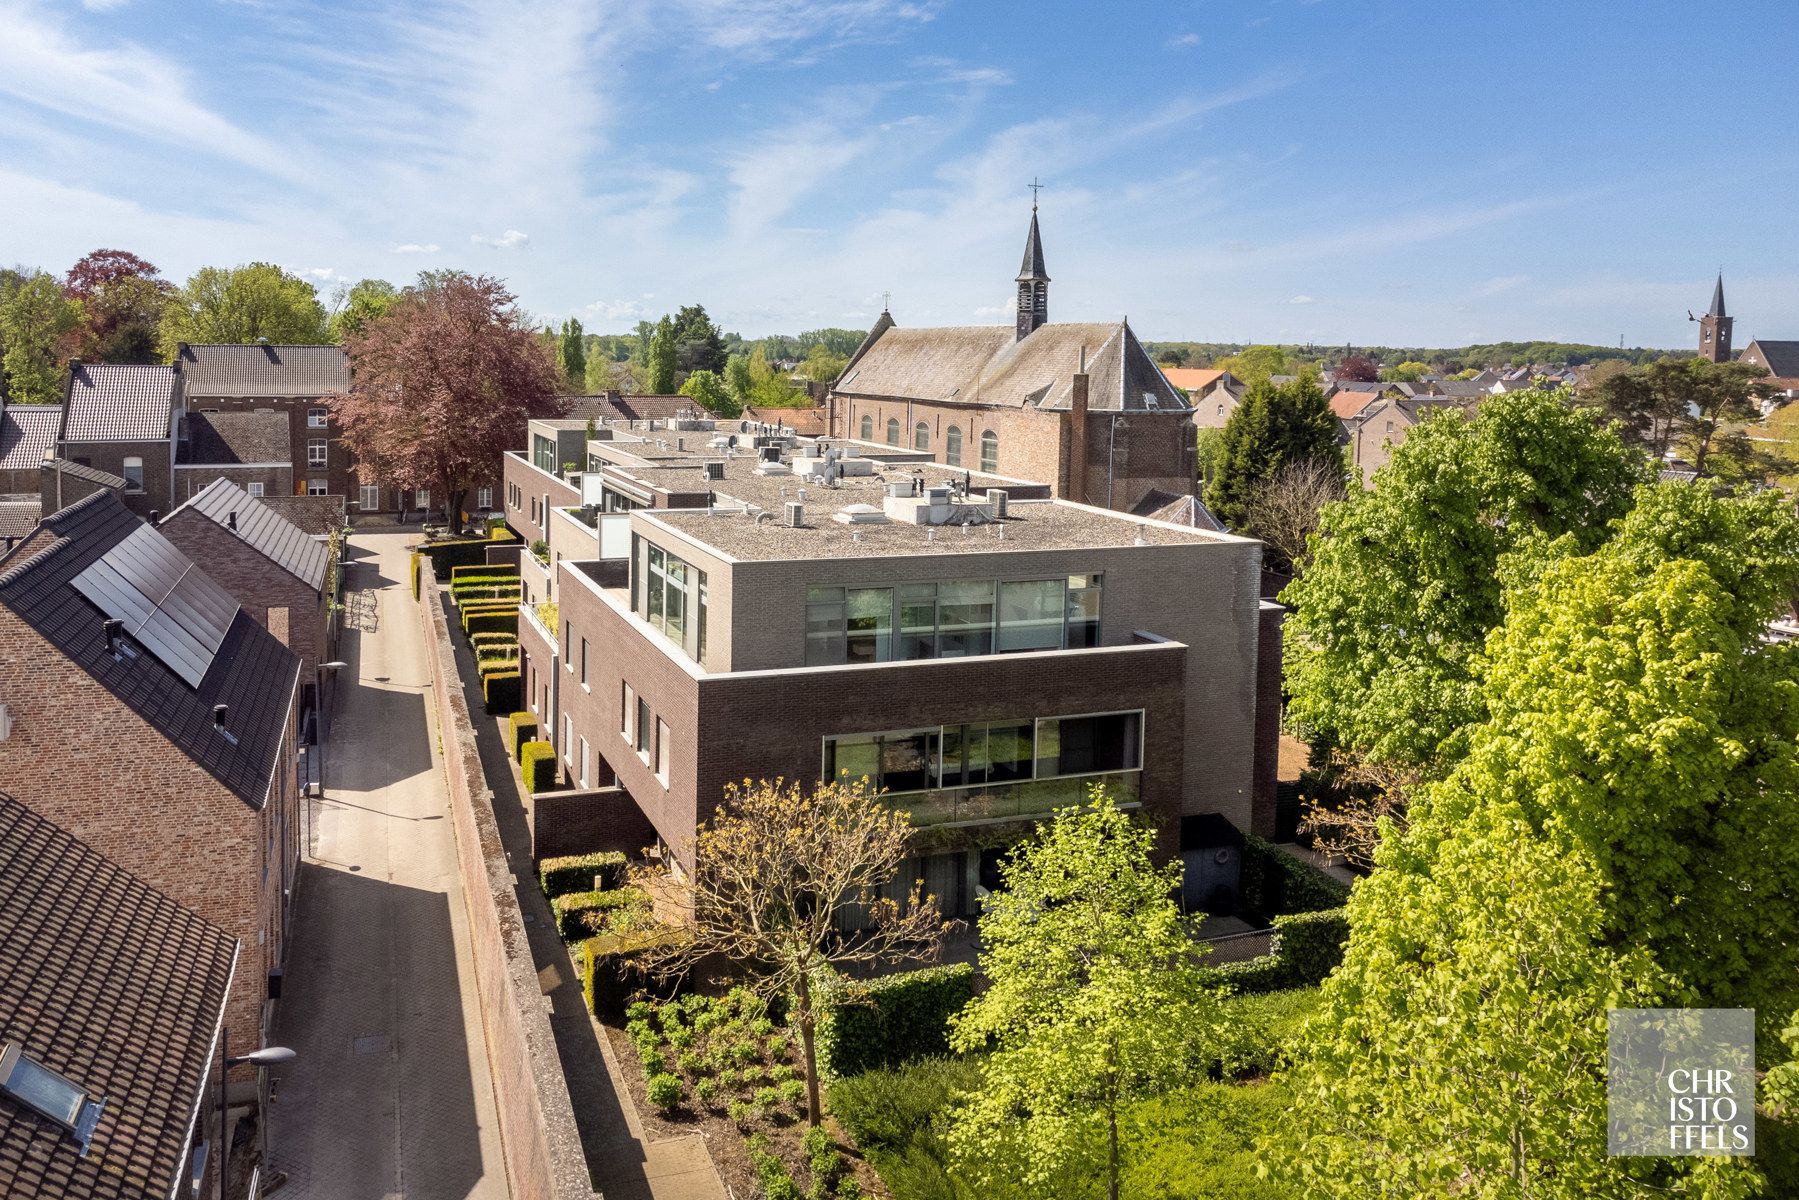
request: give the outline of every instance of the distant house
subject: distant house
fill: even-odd
[[[289,415],[272,409],[244,411],[191,412],[182,417],[182,436],[175,467],[177,503],[188,499],[218,479],[228,479],[254,497],[290,495],[294,490],[294,472]]]
[[[1392,450],[1403,444],[1409,430],[1435,413],[1447,409],[1468,413],[1472,408],[1467,401],[1454,397],[1398,397],[1386,396],[1369,403],[1344,424],[1344,441],[1352,466],[1360,472],[1365,485],[1371,486],[1374,473],[1391,459]]]
[[[1222,427],[1240,403],[1247,390],[1247,385],[1227,370],[1163,367],[1162,372],[1174,386],[1185,392],[1193,406],[1193,424],[1200,427]]]
[[[364,512],[397,511],[407,496],[379,486],[359,487],[353,469],[355,464],[328,409],[326,397],[351,390],[350,362],[342,347],[329,345],[219,344],[180,344],[174,366],[183,381],[187,410],[201,414],[278,411],[287,422],[291,491],[312,495],[343,495]]]
[[[1383,397],[1379,390],[1342,390],[1333,392],[1327,399],[1331,409],[1340,421],[1346,423],[1354,421],[1370,405]]]
[[[89,364],[77,361],[70,364],[56,448],[59,457],[125,479],[124,498],[127,506],[140,515],[171,509],[175,503],[174,474],[177,417],[182,407],[182,381],[173,369],[165,366],[143,365]]]
[[[226,1012],[233,1042],[257,1046],[272,1023],[271,978],[285,963],[288,899],[296,879],[298,806],[293,722],[299,659],[161,533],[132,514],[117,493],[104,489],[51,516],[0,561],[0,701],[6,704],[11,732],[0,744],[0,790],[31,797],[31,808],[245,946]],[[95,893],[84,908],[90,917],[105,913],[112,902]],[[133,992],[108,988],[108,995],[138,1000]]]
[[[154,1200],[215,1194],[218,1115],[214,1063],[229,991],[239,967],[240,941],[39,812],[36,798],[63,785],[48,774],[20,799],[0,793],[0,1195],[37,1200]]]
[[[1742,353],[1741,361],[1760,366],[1773,377],[1770,382],[1790,400],[1799,398],[1799,340],[1754,339]]]
[[[61,406],[9,404],[0,396],[0,494],[37,494],[39,487],[39,472],[45,455],[53,454],[64,411]]]

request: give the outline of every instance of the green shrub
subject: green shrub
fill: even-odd
[[[640,1000],[632,1003],[625,1008],[625,1015],[628,1021],[641,1021],[648,1023],[655,1014],[655,1006],[647,1001]],[[545,863],[560,860],[544,860]],[[544,889],[548,893],[548,887]]]
[[[864,1194],[860,1184],[853,1175],[846,1174],[838,1180],[835,1192],[836,1200],[861,1200]]]
[[[434,578],[441,582],[451,579],[451,572],[458,566],[486,566],[486,550],[490,542],[486,540],[456,539],[425,543],[415,548],[416,552],[429,559],[432,565]]]
[[[478,633],[506,633],[516,640],[517,634],[517,613],[516,606],[511,606],[502,611],[475,611],[465,612],[462,622],[465,634],[472,635]]]
[[[798,1068],[789,1063],[781,1062],[772,1067],[769,1072],[769,1077],[777,1084],[783,1083],[798,1077]]]
[[[665,1112],[672,1110],[680,1103],[683,1091],[681,1081],[674,1074],[660,1073],[647,1080],[647,1093],[649,1101]]]
[[[802,1103],[806,1096],[806,1086],[804,1082],[796,1079],[777,1084],[774,1089],[782,1102],[792,1105]]]
[[[486,711],[491,714],[516,711],[519,707],[522,695],[521,677],[517,670],[500,672],[483,676],[482,685]]]
[[[533,740],[525,743],[520,750],[521,769],[526,789],[533,794],[553,789],[557,781],[557,766],[554,746],[549,741]]]
[[[586,996],[591,1013],[602,1014],[614,1011],[629,991],[641,985],[644,975],[639,966],[646,952],[686,936],[682,930],[669,926],[651,926],[645,929],[599,935],[587,939],[579,945]]]
[[[779,1106],[782,1098],[777,1088],[770,1086],[765,1086],[757,1089],[754,1094],[753,1101],[760,1109],[771,1110]]]
[[[710,1106],[717,1097],[720,1090],[720,1082],[713,1078],[705,1077],[697,1080],[694,1086],[695,1097],[700,1103]]]
[[[787,1038],[780,1034],[772,1034],[764,1042],[765,1052],[770,1060],[778,1060],[786,1056],[790,1048],[790,1044]]]
[[[642,1070],[646,1080],[652,1079],[657,1076],[668,1073],[668,1066],[665,1056],[658,1050],[652,1050],[646,1053],[639,1047],[639,1054]]]
[[[837,977],[824,977],[816,990],[820,1008],[816,1041],[818,1068],[825,1077],[852,1075],[878,1067],[892,1066],[911,1058],[948,1053],[947,1020],[971,1000],[974,993],[974,970],[970,964],[954,964],[895,974],[857,983]]]
[[[514,761],[519,761],[523,745],[535,738],[539,728],[536,716],[528,711],[518,711],[510,714],[507,722],[506,739],[509,755]]]
[[[588,854],[545,858],[539,862],[539,881],[545,896],[552,898],[575,891],[608,890],[622,887],[625,877],[626,857],[622,852],[608,851]],[[645,1005],[646,1010],[652,1011],[651,1006]]]
[[[484,562],[480,564],[454,566],[451,571],[452,584],[464,581],[480,579],[519,579],[520,571],[517,564]]]
[[[696,1035],[692,1027],[677,1026],[669,1030],[669,1039],[672,1045],[682,1048],[692,1047],[696,1040]]]
[[[676,1066],[682,1073],[696,1077],[702,1074],[705,1069],[703,1057],[697,1050],[681,1050],[676,1059]],[[677,1044],[671,1037],[671,1044]]]
[[[791,1178],[783,1161],[768,1150],[766,1140],[759,1136],[749,1144],[749,1155],[766,1200],[799,1200],[799,1193]]]
[[[632,908],[648,910],[649,904],[647,895],[637,888],[564,893],[551,899],[551,906],[558,932],[568,942],[586,937],[588,928],[585,917],[589,914]]]
[[[1273,921],[1274,931],[1270,953],[1255,959],[1205,968],[1203,973],[1211,984],[1228,986],[1240,995],[1307,987],[1321,982],[1341,962],[1348,935],[1346,908],[1278,915]]]
[[[1274,844],[1249,835],[1245,840],[1239,887],[1239,905],[1248,912],[1267,916],[1337,909],[1347,903],[1350,887],[1310,863],[1298,858]]]
[[[727,1106],[727,1117],[742,1129],[754,1120],[756,1115],[751,1105],[742,1100],[732,1100]]]
[[[936,1057],[914,1061],[903,1068],[881,1068],[833,1081],[829,1089],[829,1108],[862,1150],[902,1150],[920,1130],[929,1128],[935,1115],[946,1108],[955,1094],[978,1090],[981,1080],[980,1060],[970,1057]]]
[[[1300,989],[1233,996],[1224,1001],[1226,1012],[1221,1041],[1214,1048],[1214,1059],[1206,1065],[1207,1073],[1215,1077],[1254,1077],[1271,1075],[1298,1046],[1304,1022],[1320,1007],[1321,991],[1315,987]]]

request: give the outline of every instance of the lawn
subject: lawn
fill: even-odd
[[[1318,988],[1228,999],[1233,1035],[1204,1073],[1214,1076],[1135,1107],[1126,1120],[1126,1141],[1133,1149],[1122,1191],[1142,1200],[1233,1198],[1237,1200],[1284,1200],[1292,1193],[1257,1175],[1256,1139],[1283,1121],[1288,1099],[1283,1090],[1265,1079],[1318,1003]],[[829,1093],[830,1110],[853,1138],[893,1196],[907,1200],[1026,1200],[1026,1189],[977,1189],[950,1170],[945,1132],[953,1096],[979,1086],[981,1061],[975,1056],[924,1059],[896,1069],[873,1071],[834,1082]],[[1085,1172],[1056,1186],[1058,1200],[1104,1195],[1100,1176]]]

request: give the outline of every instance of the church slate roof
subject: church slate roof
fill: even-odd
[[[64,441],[152,441],[169,439],[179,380],[172,367],[148,365],[92,364],[71,363],[60,438]]]
[[[1047,275],[1036,208],[1034,206],[1020,272],[1017,278],[1017,282],[1049,282],[1051,278]]]
[[[30,1057],[104,1100],[85,1152],[66,1130],[9,1098],[0,1098],[0,1195],[118,1200],[167,1200],[181,1185],[237,959],[239,942],[4,792],[0,792],[0,1043],[17,1041]]]
[[[41,465],[46,453],[53,448],[61,425],[63,410],[61,406],[7,404],[0,400],[0,470],[35,470]]]
[[[277,770],[300,660],[239,607],[197,686],[191,687],[154,653],[127,637],[136,652],[117,659],[107,648],[103,612],[72,586],[75,578],[126,538],[149,527],[126,508],[116,492],[101,490],[44,519],[42,524],[56,539],[29,557],[7,559],[0,573],[0,601],[186,755],[247,804],[260,809]],[[214,704],[228,704],[228,739],[214,726]],[[167,544],[167,551],[187,563],[180,551]]]
[[[975,326],[910,329],[894,326],[880,333],[837,382],[838,394],[1063,411],[1071,407],[1073,375],[1079,370],[1084,350],[1089,379],[1089,406],[1092,411],[1190,411],[1190,400],[1161,373],[1125,322],[1045,324],[1020,340],[1010,326]]]
[[[1721,272],[1717,278],[1714,292],[1708,312],[1709,316],[1723,318],[1726,314]]]
[[[311,398],[349,390],[351,383],[349,359],[342,348],[334,345],[203,344],[182,346],[176,362],[191,400],[210,398]]]
[[[1799,378],[1799,340],[1779,340],[1757,339],[1751,343],[1760,353],[1773,376],[1784,379]]]

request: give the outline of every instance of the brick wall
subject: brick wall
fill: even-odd
[[[508,1184],[513,1200],[590,1200],[595,1196],[514,889],[514,878],[494,814],[492,792],[487,788],[437,583],[426,573],[421,583],[419,614],[433,665],[432,701],[441,740],[482,1016],[494,1086]]]
[[[276,797],[261,811],[239,799],[80,668],[68,660],[10,610],[0,609],[0,689],[13,718],[13,735],[0,744],[0,786],[107,857],[242,942],[241,958],[226,1011],[231,1040],[237,1046],[261,1045],[267,972],[281,961],[286,907],[281,893],[291,878],[293,803],[291,777],[292,743],[284,741],[278,761]],[[270,856],[270,832],[283,829],[285,838]]]
[[[217,479],[224,478],[249,492],[253,483],[261,484],[267,496],[288,496],[294,494],[292,466],[285,464],[278,466],[224,466],[208,464],[190,466],[186,465],[178,466],[175,471],[176,506],[197,494]]]
[[[205,564],[204,571],[227,590],[264,628],[271,628],[268,609],[276,607],[288,609],[288,646],[302,659],[301,687],[312,683],[324,650],[327,601],[321,594],[268,559],[235,534],[204,515],[188,508],[162,521],[157,528],[192,561]]]
[[[102,486],[47,465],[40,468],[39,479],[40,498],[43,514],[47,516],[61,510],[98,491],[104,490]]]
[[[59,445],[59,453],[65,457],[124,478],[124,460],[129,456],[143,459],[144,486],[141,491],[126,490],[122,495],[128,507],[142,517],[153,511],[167,514],[174,506],[171,473],[171,443],[166,440],[138,442],[66,442]],[[73,501],[67,499],[69,485],[76,481],[65,480],[65,506]]]

